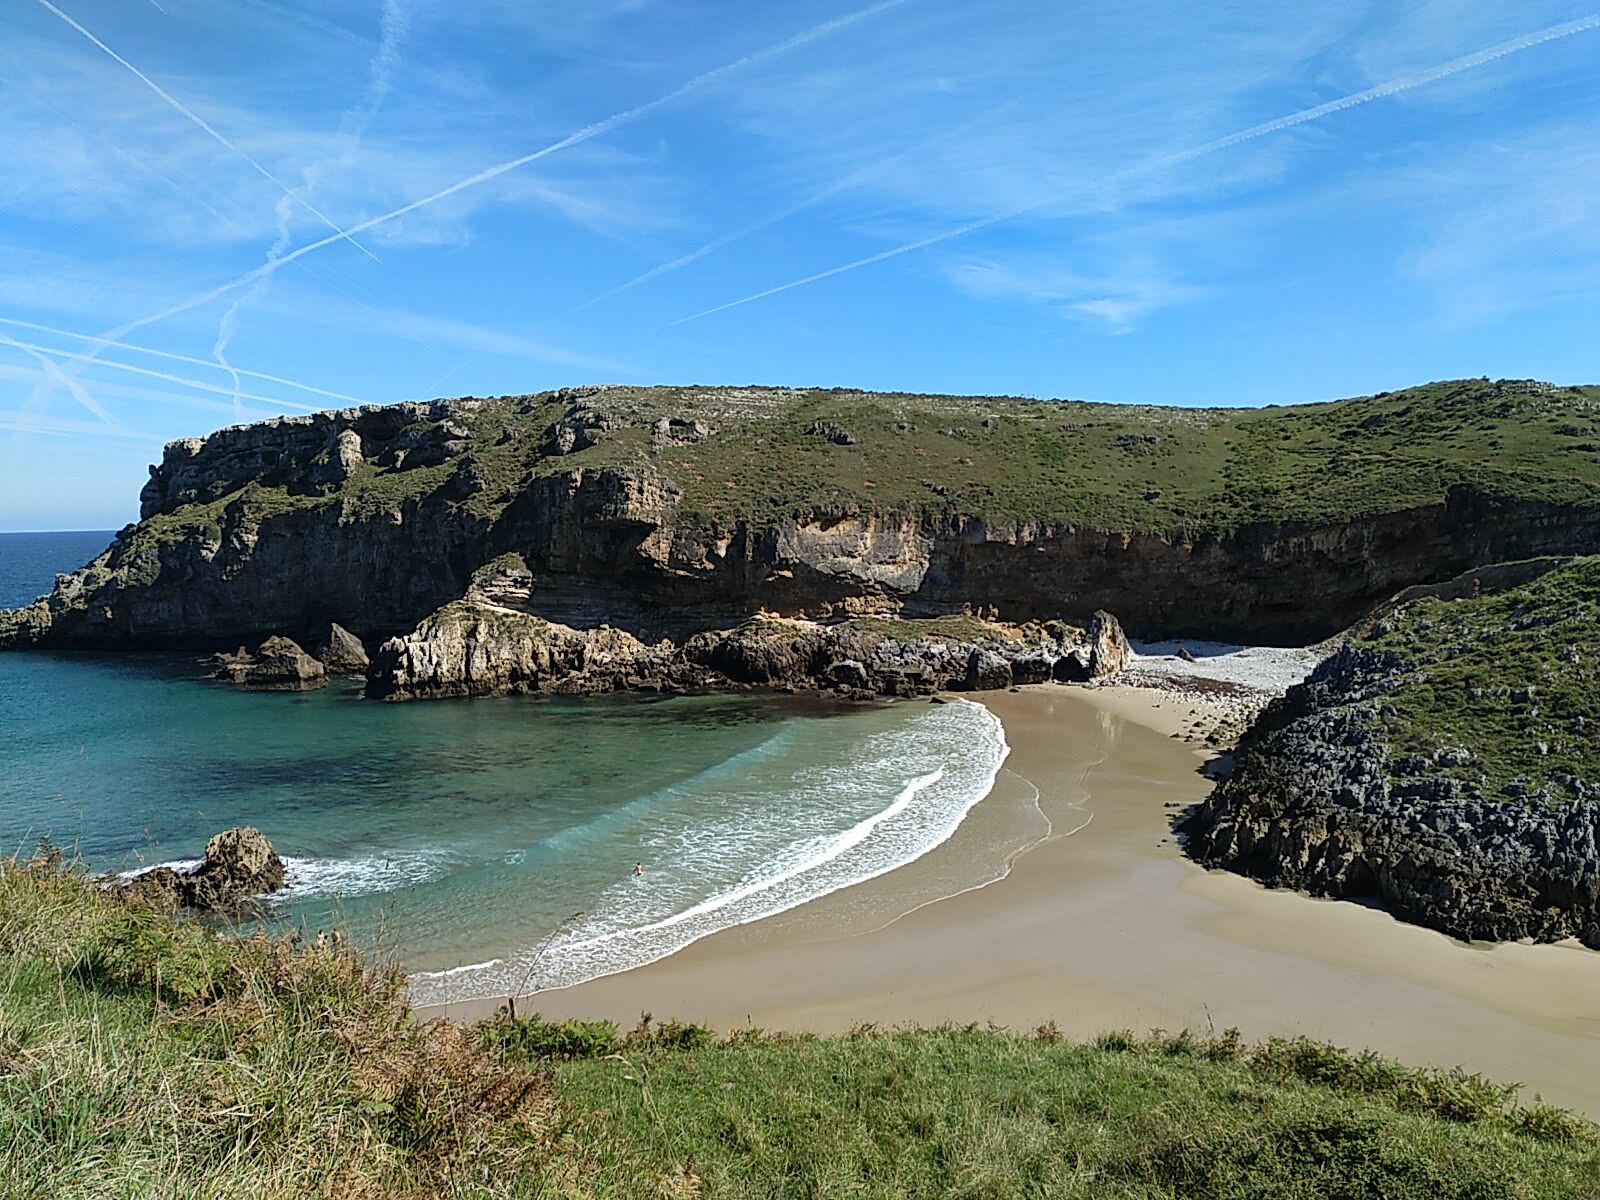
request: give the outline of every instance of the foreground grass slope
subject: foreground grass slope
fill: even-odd
[[[1457,1073],[1421,1072],[1299,1041],[1248,1048],[1234,1039],[1108,1037],[1091,1046],[981,1029],[910,1031],[821,1039],[749,1034],[721,1042],[692,1024],[648,1025],[624,1039],[609,1024],[495,1020],[475,1030],[411,1023],[391,972],[366,968],[348,953],[259,938],[233,940],[120,897],[45,862],[0,864],[0,1194],[9,1197],[813,1197],[872,1196],[1589,1198],[1600,1184],[1600,1145],[1594,1125],[1553,1109],[1513,1105],[1509,1090]]]

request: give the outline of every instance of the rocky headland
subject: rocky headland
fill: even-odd
[[[1600,722],[1600,676],[1596,667],[1596,622],[1600,620],[1600,558],[1534,563],[1470,575],[1443,589],[1423,589],[1386,609],[1267,710],[1239,743],[1235,769],[1181,825],[1188,851],[1200,861],[1319,895],[1375,901],[1401,917],[1465,939],[1555,941],[1574,937],[1600,950]]]

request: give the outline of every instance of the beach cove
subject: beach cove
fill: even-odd
[[[1183,857],[1169,828],[1172,814],[1206,794],[1205,751],[1182,737],[1205,703],[1154,688],[1044,686],[983,697],[1003,724],[1011,752],[990,796],[974,808],[951,838],[907,866],[764,920],[723,930],[647,966],[531,997],[517,1007],[552,1017],[608,1017],[628,1028],[645,1012],[732,1029],[747,1025],[824,1033],[874,1025],[992,1022],[1026,1030],[1051,1021],[1068,1037],[1089,1038],[1110,1029],[1240,1029],[1248,1039],[1297,1034],[1375,1050],[1413,1064],[1453,1065],[1524,1083],[1526,1093],[1600,1116],[1600,956],[1577,945],[1465,944],[1356,904],[1268,890],[1237,876],[1202,869]],[[480,999],[420,1008],[419,1015],[472,1019],[504,1002]]]

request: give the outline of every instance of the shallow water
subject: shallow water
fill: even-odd
[[[0,837],[12,849],[44,836],[73,847],[98,871],[195,858],[209,833],[244,822],[263,827],[290,864],[290,889],[273,901],[278,918],[313,929],[339,925],[363,945],[378,939],[396,949],[421,1000],[566,984],[653,960],[711,932],[773,913],[897,866],[943,841],[989,788],[1007,750],[998,722],[980,706],[908,704],[846,709],[800,698],[713,696],[673,698],[507,699],[406,704],[367,703],[351,681],[309,694],[248,693],[205,680],[206,663],[188,655],[29,654],[0,654]],[[0,605],[24,602],[105,545],[103,535],[0,535]]]

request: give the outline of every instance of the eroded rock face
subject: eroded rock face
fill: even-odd
[[[157,867],[133,877],[123,886],[164,903],[181,905],[203,911],[231,911],[260,896],[281,890],[286,882],[285,866],[266,836],[255,827],[241,827],[218,833],[206,843],[204,860],[192,872],[182,873],[167,867]]]
[[[1326,896],[1376,900],[1399,917],[1466,939],[1552,941],[1575,937],[1600,950],[1600,799],[1576,799],[1560,804],[1523,804],[1471,793],[1455,779],[1430,774],[1428,762],[1392,764],[1377,712],[1383,696],[1406,669],[1394,656],[1347,645],[1267,709],[1239,747],[1236,769],[1181,825],[1193,858],[1281,886]]]
[[[621,630],[603,626],[581,630],[469,598],[444,607],[404,637],[389,640],[379,649],[368,676],[368,695],[388,700],[511,693],[594,693],[624,690],[682,691],[733,688],[832,690],[848,695],[916,696],[948,688],[980,690],[1048,680],[1056,662],[1073,653],[1089,654],[1083,631],[1063,624],[1012,626],[967,619],[955,630],[934,622],[846,622],[834,625],[774,617],[757,618],[730,629],[702,631],[679,643],[667,638],[648,644]]]
[[[241,648],[237,653],[218,655],[216,676],[250,690],[291,691],[313,690],[325,686],[327,671],[323,663],[305,651],[293,640],[278,635],[267,639],[252,653]]]

